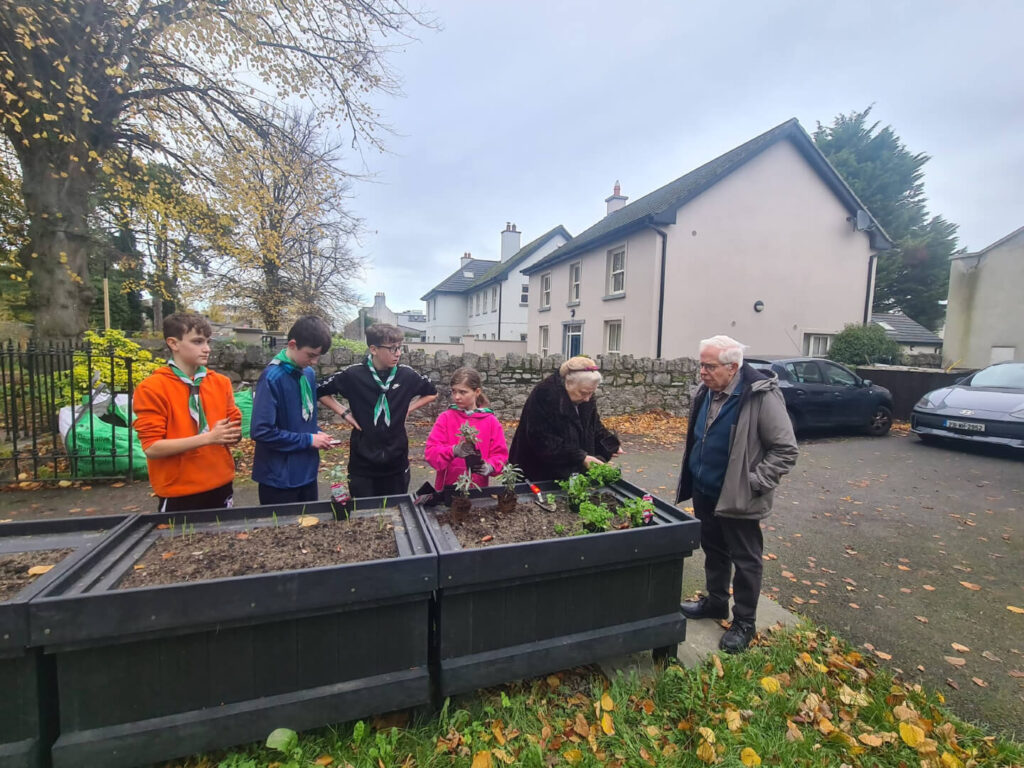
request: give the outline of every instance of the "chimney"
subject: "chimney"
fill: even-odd
[[[373,312],[373,316],[377,317],[381,317],[379,312],[386,309],[385,292],[377,292],[374,297]]]
[[[625,206],[628,197],[621,195],[619,181],[616,180],[613,190],[613,195],[605,199],[607,206],[606,215],[610,214],[620,209]]]
[[[505,262],[519,251],[521,247],[521,232],[518,231],[514,223],[507,222],[505,230],[501,232],[501,250],[500,261]]]
[[[472,259],[471,252],[465,252],[461,258],[460,263],[460,268],[465,268]]]

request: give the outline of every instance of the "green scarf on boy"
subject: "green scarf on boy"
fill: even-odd
[[[189,397],[188,402],[189,412],[198,429],[198,435],[210,431],[199,395],[201,385],[207,374],[207,368],[203,366],[198,367],[194,376],[190,378],[175,362],[173,358],[166,360],[171,371],[189,388]]]
[[[367,365],[375,382],[382,390],[374,407],[374,415],[373,422],[375,426],[383,413],[385,424],[389,427],[391,423],[391,417],[390,410],[387,398],[387,394],[397,374],[397,365],[393,366],[385,383],[381,381],[373,364],[372,355],[367,355]]]
[[[301,368],[295,365],[287,355],[287,348],[280,351],[272,360],[270,364],[274,364],[282,366],[287,372],[292,373],[298,371],[299,375],[302,417],[304,421],[309,421],[312,417],[314,413],[314,407],[312,389],[308,379],[304,375]]]

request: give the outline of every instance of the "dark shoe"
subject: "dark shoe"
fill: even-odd
[[[734,620],[730,627],[720,640],[719,648],[728,653],[738,653],[746,650],[756,633],[756,628],[753,622],[741,620]]]
[[[702,597],[695,601],[689,601],[681,603],[680,607],[682,612],[686,618],[695,620],[707,618],[716,619],[724,619],[728,617],[728,604],[721,605],[713,603],[706,597]]]

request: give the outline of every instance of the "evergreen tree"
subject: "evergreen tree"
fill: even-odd
[[[878,255],[873,311],[880,312],[898,310],[934,331],[943,323],[945,309],[940,303],[947,295],[950,256],[957,250],[957,226],[938,216],[930,217],[924,192],[923,169],[930,157],[923,153],[912,154],[890,126],[880,127],[878,121],[868,125],[871,106],[863,111],[837,115],[831,126],[818,125],[814,135],[815,143],[893,240],[895,247]]]

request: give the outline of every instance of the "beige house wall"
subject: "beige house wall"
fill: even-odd
[[[1024,231],[983,254],[980,258],[969,256],[951,261],[947,311],[943,350],[944,364],[965,368],[982,368],[993,362],[993,348],[1002,348],[1000,359],[1011,354],[1013,360],[1024,363],[1024,252]]]
[[[867,234],[853,230],[848,211],[789,141],[780,141],[679,209],[676,224],[662,227],[668,236],[661,358],[695,357],[700,339],[724,332],[749,346],[751,353],[769,355],[804,355],[804,334],[836,334],[847,324],[863,322],[871,251]],[[574,320],[584,322],[584,353],[604,353],[603,323],[612,319],[623,319],[623,352],[639,356],[656,356],[660,237],[649,228],[582,254],[581,300]],[[551,334],[550,353],[562,352],[561,332],[572,307],[567,307],[570,260],[553,266],[551,310],[539,311],[540,274],[530,275],[529,352],[538,352],[538,327],[548,324]],[[604,301],[607,253],[622,243],[626,248],[625,298]],[[756,301],[764,302],[763,312],[753,310]]]

